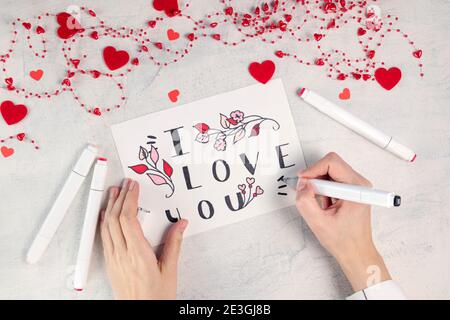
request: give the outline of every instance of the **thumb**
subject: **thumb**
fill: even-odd
[[[320,207],[315,195],[314,187],[305,179],[300,178],[298,183],[297,190],[296,206],[299,211],[301,215],[306,221],[309,225],[318,221],[323,217],[324,210]]]
[[[179,255],[180,251],[184,232],[188,224],[188,220],[182,219],[173,225],[172,225],[167,235],[161,258],[161,266],[162,272],[167,272],[171,274],[176,274]]]

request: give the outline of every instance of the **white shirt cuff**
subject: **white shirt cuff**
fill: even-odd
[[[402,290],[396,282],[392,280],[388,280],[379,283],[357,292],[353,294],[346,298],[346,300],[406,300],[406,296],[404,294]]]

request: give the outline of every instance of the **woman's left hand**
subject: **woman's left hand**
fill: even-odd
[[[126,178],[121,187],[111,187],[109,191],[109,198],[106,210],[101,211],[101,234],[108,274],[116,299],[175,299],[177,284],[177,265],[184,231],[189,221],[183,219],[172,225],[168,232],[161,257],[158,260],[151,246],[145,237],[137,217],[138,208],[139,186],[137,182]]]

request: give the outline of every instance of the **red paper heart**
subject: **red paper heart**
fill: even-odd
[[[113,47],[111,46],[107,46],[103,51],[103,56],[105,63],[110,70],[115,70],[120,68],[127,64],[129,60],[129,54],[125,51],[121,50],[117,50]]]
[[[29,72],[30,77],[35,80],[38,81],[41,79],[44,73],[43,70],[39,69],[37,70],[33,70]]]
[[[380,68],[375,71],[375,78],[380,85],[385,89],[389,91],[397,85],[401,79],[402,74],[400,69],[396,67],[393,67],[388,70],[384,68]]]
[[[348,100],[350,97],[350,90],[348,88],[344,88],[342,92],[339,94],[339,98],[342,100]]]
[[[41,34],[45,33],[45,29],[43,27],[39,26],[36,28],[36,32],[37,34]]]
[[[265,84],[271,79],[274,73],[276,68],[274,63],[270,60],[267,60],[261,63],[255,62],[254,62],[250,64],[249,68],[249,72],[252,76],[253,78],[262,83]]]
[[[153,6],[155,10],[160,11],[164,11],[165,13],[168,17],[172,17],[178,13],[179,12],[178,1],[176,0],[154,0],[153,2]]]
[[[173,29],[169,29],[167,32],[167,36],[170,41],[173,41],[179,38],[179,36],[180,36],[178,32],[174,31]]]
[[[366,34],[366,30],[360,27],[357,32],[358,36],[364,36],[362,35]]]
[[[57,17],[57,22],[60,26],[57,31],[58,36],[63,39],[68,39],[72,37],[77,33],[83,31],[82,27],[79,23],[73,16],[66,12],[62,12],[58,14],[57,13],[56,19]]]
[[[417,50],[413,52],[413,56],[419,59],[421,58],[422,54],[422,50]]]
[[[3,118],[8,125],[12,125],[17,123],[21,121],[27,114],[28,110],[26,106],[24,105],[16,105],[11,101],[7,100],[2,102],[0,106],[0,110]]]
[[[2,146],[0,149],[1,154],[6,158],[14,154],[14,149],[12,148],[7,148],[6,146]]]
[[[178,98],[178,97],[180,94],[179,90],[175,89],[175,90],[170,91],[168,94],[169,99],[173,102],[177,102]]]

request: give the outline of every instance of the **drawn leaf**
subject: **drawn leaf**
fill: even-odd
[[[158,162],[159,158],[159,154],[156,148],[152,146],[151,147],[150,153],[150,157],[151,161],[155,164],[155,167],[157,162]]]
[[[220,123],[223,128],[226,129],[230,127],[230,123],[227,121],[227,117],[225,115],[221,114],[220,115]]]
[[[251,131],[250,137],[254,136],[258,136],[260,132],[260,123],[259,123],[255,125],[254,125]]]
[[[147,175],[155,185],[160,185],[167,184],[166,179],[158,175],[150,173],[147,173]]]
[[[139,155],[139,159],[142,160],[147,159],[148,155],[148,151],[144,148],[141,146],[140,145]]]
[[[137,164],[139,165],[129,166],[130,170],[131,168],[135,173],[139,174],[142,174],[146,172],[149,168],[144,164]]]
[[[232,118],[227,118],[227,120],[230,124],[235,125],[238,123],[237,121]]]
[[[245,137],[245,133],[246,133],[245,129],[241,128],[235,133],[233,140],[233,143],[235,143],[244,138]]]
[[[197,123],[194,127],[201,133],[205,133],[209,130],[209,126],[207,124],[203,123]]]
[[[173,168],[164,160],[163,161],[163,169],[167,176],[170,177],[171,177],[171,176],[173,172]]]

